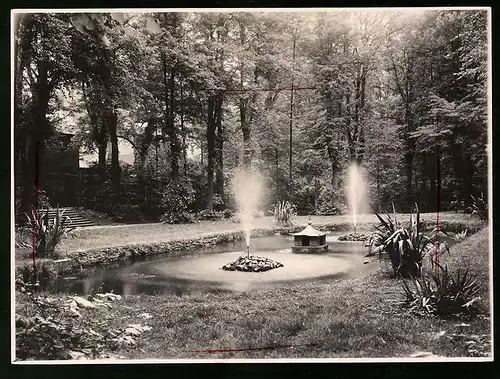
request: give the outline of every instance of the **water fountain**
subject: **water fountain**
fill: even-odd
[[[349,207],[351,215],[353,228],[353,233],[348,234],[338,240],[359,241],[365,240],[368,237],[357,232],[358,216],[365,211],[367,200],[366,202],[367,195],[365,181],[359,166],[356,162],[352,162],[348,171],[347,195]]]
[[[232,271],[245,271],[256,272],[267,271],[274,268],[283,267],[281,263],[259,256],[250,256],[250,246],[251,232],[253,228],[254,215],[257,211],[263,187],[263,183],[262,179],[256,172],[251,169],[245,168],[240,168],[235,171],[232,183],[233,190],[238,208],[240,220],[245,238],[246,250],[246,257],[239,257],[236,261],[227,264],[222,267],[223,270]]]

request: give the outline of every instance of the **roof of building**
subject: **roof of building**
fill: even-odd
[[[304,229],[300,232],[291,234],[291,235],[296,236],[301,236],[320,237],[326,235],[326,232],[322,232],[317,230],[311,225],[311,221],[309,221],[308,224],[305,229]]]

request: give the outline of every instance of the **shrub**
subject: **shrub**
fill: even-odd
[[[161,205],[163,216],[162,218],[163,222],[174,223],[180,223],[189,218],[187,215],[188,208],[194,200],[194,191],[190,183],[185,180],[178,180],[176,181],[171,181],[165,186],[162,198]]]
[[[273,206],[273,211],[275,220],[278,225],[287,226],[292,226],[292,218],[295,214],[296,208],[291,202],[287,201],[281,201]]]
[[[64,211],[56,210],[56,215],[53,220],[49,220],[49,213],[47,209],[44,213],[38,210],[32,211],[32,216],[25,215],[28,219],[30,234],[35,237],[36,245],[36,255],[40,258],[54,258],[55,249],[64,238],[68,237],[75,228],[70,226],[71,222],[70,218],[64,215]]]
[[[199,220],[221,220],[225,218],[225,214],[224,212],[220,212],[213,210],[206,209],[200,211],[196,214],[196,218]]]
[[[217,211],[222,211],[224,208],[224,201],[220,194],[215,194],[213,197],[213,209]]]
[[[180,213],[166,213],[162,216],[161,216],[160,220],[162,223],[175,224],[181,224],[194,223],[198,220],[197,219],[196,215],[192,213],[187,211],[184,211]]]
[[[233,217],[234,213],[234,211],[230,209],[226,209],[223,211],[224,217],[225,218],[229,218]]]
[[[428,275],[423,275],[419,278],[411,278],[412,288],[406,279],[403,279],[403,293],[405,297],[404,303],[414,311],[422,311],[444,317],[462,314],[470,314],[476,311],[474,305],[479,298],[477,295],[480,289],[478,282],[474,274],[470,274],[468,269],[459,268],[452,274],[449,273],[447,266],[437,265],[438,270],[431,273],[429,279]]]
[[[488,214],[488,204],[487,199],[484,198],[484,195],[482,191],[480,197],[475,197],[472,195],[470,195],[472,199],[472,204],[470,208],[471,213],[477,215],[480,219],[484,221],[488,220],[489,215]]]
[[[378,252],[380,258],[384,253],[388,255],[393,268],[394,274],[407,278],[411,276],[416,277],[420,276],[422,268],[422,260],[434,244],[436,236],[430,238],[423,233],[424,226],[420,218],[420,213],[417,205],[415,204],[416,213],[410,215],[410,223],[408,228],[403,228],[399,222],[397,222],[396,217],[392,218],[387,214],[387,221],[377,213],[375,213],[381,224],[376,227],[376,231],[372,236],[370,242],[371,252],[367,255],[373,255]],[[448,250],[448,246],[444,242],[442,249]]]

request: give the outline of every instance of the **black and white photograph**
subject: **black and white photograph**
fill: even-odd
[[[393,8],[354,8],[11,9],[11,295],[11,362],[17,364],[268,362],[454,362],[493,361],[493,301],[491,9],[487,7]]]

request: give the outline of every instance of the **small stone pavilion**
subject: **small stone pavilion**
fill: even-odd
[[[328,245],[326,242],[326,233],[319,231],[312,227],[310,219],[305,229],[300,232],[291,234],[294,236],[294,246],[292,246],[292,252],[299,253],[317,253],[324,252],[328,251]]]

